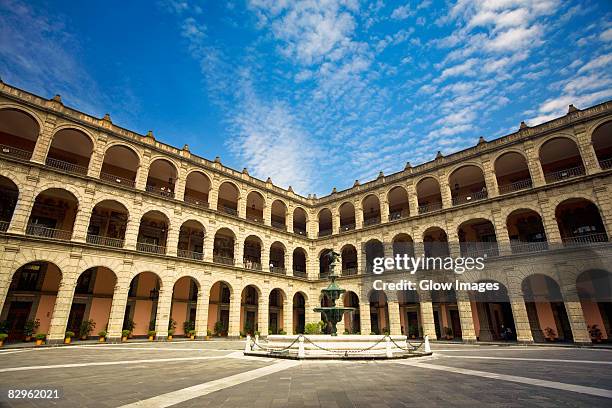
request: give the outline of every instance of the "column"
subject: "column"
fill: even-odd
[[[285,264],[285,268],[287,276],[293,276],[293,251],[289,248],[287,248],[285,254],[284,260]]]
[[[536,148],[533,141],[525,141],[524,146],[525,154],[527,158],[527,162],[533,186],[538,187],[546,184],[545,181],[544,176],[541,165],[539,159],[539,153]]]
[[[577,143],[582,161],[585,167],[586,174],[592,174],[601,171],[594,149],[592,145],[592,140],[588,136],[586,132],[583,124],[579,124],[574,127],[574,132],[576,136]]]
[[[340,231],[340,215],[338,209],[336,209],[332,208],[332,234],[338,234]]]
[[[380,199],[381,211],[381,223],[385,223],[389,221],[389,217],[390,213],[388,200],[387,200],[386,196]]]
[[[490,159],[485,159],[487,160],[483,160],[483,164],[485,183],[487,189],[487,193],[489,198],[495,197],[499,195],[499,191],[494,166]]]
[[[57,117],[52,114],[48,114],[46,118],[45,117],[45,122],[40,132],[34,148],[33,155],[32,153],[31,161],[42,164],[45,164],[46,155],[50,145],[52,141],[53,134],[56,124]]]
[[[451,186],[449,185],[448,176],[443,170],[438,173],[438,179],[442,201],[442,208],[452,208],[452,203]]]
[[[247,201],[246,196],[244,197],[240,196],[238,200],[237,206],[238,210],[238,217],[244,219],[246,219],[246,211]]]
[[[97,140],[97,144],[96,149],[92,152],[87,173],[88,177],[99,178],[104,158],[106,144],[107,140],[105,135],[101,135]]]
[[[406,184],[406,186],[409,200],[409,204],[410,216],[413,216],[418,215],[418,206],[419,208],[418,202],[418,198],[415,185],[411,182],[410,182]]]
[[[289,207],[287,211],[285,219],[285,223],[287,228],[287,231],[292,233],[294,232],[293,225],[293,210],[295,210],[291,207]]]
[[[264,220],[264,224],[268,226],[271,226],[271,211],[272,205],[267,203],[271,202],[269,197],[268,200],[264,202],[263,214]]]
[[[198,289],[197,297],[196,312],[195,324],[196,336],[197,339],[202,339],[207,335],[208,323],[209,299],[210,287],[206,286],[202,283]]]
[[[269,310],[269,296],[262,294],[260,297],[258,304],[257,322],[258,330],[261,336],[268,336]]]
[[[84,199],[79,202],[78,208],[73,227],[72,240],[79,242],[85,242],[90,219],[93,209],[92,195],[86,193]]]
[[[360,327],[362,335],[368,335],[371,333],[370,306],[369,300],[366,295],[364,299],[360,299],[359,307],[360,313]]]
[[[500,208],[495,208],[492,213],[492,216],[495,230],[496,238],[498,245],[498,250],[500,255],[508,255],[512,253],[510,245],[510,240],[507,227],[506,220],[502,216]]]
[[[24,234],[26,231],[30,215],[35,201],[34,193],[35,185],[27,185],[25,186],[21,186],[17,203],[12,216],[8,231],[9,233]]]
[[[210,232],[207,232],[204,237],[204,253],[203,258],[205,262],[213,262],[214,242],[214,238],[213,229],[210,225],[209,228]]]
[[[438,338],[437,337],[435,329],[435,325],[433,309],[433,305],[429,296],[423,296],[420,301],[421,323],[423,330],[423,336],[428,335],[430,340],[434,340]]]
[[[229,318],[228,337],[239,337],[240,333],[240,323],[241,301],[241,292],[239,288],[235,288],[232,294],[230,299],[229,314]]]
[[[159,293],[159,297],[157,303],[156,326],[155,324],[156,338],[158,340],[166,340],[168,333],[168,329],[171,307],[173,291],[173,285],[168,282],[163,282]]]
[[[510,296],[510,302],[515,325],[517,340],[520,343],[533,343],[533,339],[528,315],[522,295],[518,294],[514,294]]]
[[[63,343],[69,315],[72,304],[73,297],[77,276],[76,278],[77,273],[64,270],[62,270],[62,277],[57,294],[51,319],[49,331],[47,339],[50,344]],[[78,260],[74,263],[78,264]],[[77,268],[69,268],[75,270]]]
[[[283,305],[283,329],[287,335],[293,335],[293,297],[291,294],[287,294],[287,299],[284,300]]]
[[[213,179],[212,181],[211,179],[211,188],[209,191],[208,196],[208,200],[209,208],[212,210],[217,210],[219,185],[217,181]]]
[[[355,217],[356,229],[359,229],[363,228],[363,209],[361,203],[362,202],[359,202],[355,204]]]
[[[270,244],[264,241],[262,243],[261,254],[262,270],[266,272],[270,272]]]
[[[476,342],[476,336],[475,332],[472,312],[471,303],[467,295],[461,295],[458,293],[456,293],[457,299],[457,303],[460,320],[462,334],[462,338],[463,342]]]
[[[136,244],[137,242],[140,225],[141,214],[139,213],[131,213],[127,222],[124,247],[132,250],[136,249]]]
[[[555,210],[550,204],[547,198],[543,198],[545,199],[540,200],[541,214],[542,221],[545,231],[547,240],[549,244],[558,244],[562,242],[561,237],[556,219]]]
[[[401,335],[401,328],[400,311],[399,302],[395,299],[390,297],[387,301],[387,305],[389,321],[388,323],[389,327],[389,335]]]
[[[179,236],[180,226],[174,226],[170,225],[168,228],[166,242],[166,254],[170,256],[175,256],[177,255]]]
[[[151,156],[149,151],[145,151],[143,155],[142,161],[140,164],[137,175],[136,183],[135,185],[136,189],[143,191],[146,189],[146,182],[147,182],[150,163]]]
[[[19,266],[21,266],[14,262],[16,257],[19,252],[19,248],[6,246],[0,256],[0,314],[3,309],[12,279],[14,273]]]
[[[478,340],[481,341],[490,341],[494,340],[493,332],[491,328],[490,317],[490,312],[489,307],[487,303],[480,302],[476,302],[477,314],[480,330],[479,329]]]
[[[577,292],[574,285],[574,287],[564,288],[563,293],[563,298],[565,307],[572,332],[574,343],[579,344],[591,344],[592,342],[585,319],[581,303]]]
[[[126,280],[122,282],[117,282],[114,291],[109,318],[107,333],[107,341],[112,342],[119,342],[121,341],[123,325],[128,296],[130,280]]]

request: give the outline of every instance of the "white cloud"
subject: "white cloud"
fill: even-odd
[[[578,70],[578,73],[582,73],[602,68],[609,66],[612,62],[612,53],[608,54],[602,55],[594,59],[583,66]]]
[[[394,19],[398,20],[402,20],[406,19],[414,14],[414,11],[412,11],[409,4],[405,4],[394,9],[391,14],[391,18]]]
[[[599,37],[601,41],[610,42],[612,41],[612,28],[608,28],[608,29],[602,32]]]

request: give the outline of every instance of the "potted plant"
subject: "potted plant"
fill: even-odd
[[[38,319],[34,320],[29,320],[25,323],[23,331],[24,333],[25,339],[23,339],[27,342],[31,341],[31,339],[34,334],[39,327],[40,325],[40,321],[41,320]]]
[[[593,342],[600,343],[602,340],[602,333],[598,326],[599,325],[591,325],[587,327],[591,338]]]
[[[167,339],[168,341],[172,341],[174,333],[174,329],[169,329],[168,331],[168,335]]]
[[[189,330],[189,336],[191,340],[194,340],[195,339],[196,331],[194,329],[190,329],[192,330]]]
[[[156,331],[154,330],[149,330],[148,333],[148,340],[150,341],[154,341],[154,339],[156,335]]]
[[[81,340],[87,340],[89,336],[95,327],[96,326],[95,322],[91,319],[82,322],[79,328],[79,335]]]
[[[282,335],[286,335],[287,334],[285,330],[281,329],[278,334]]]
[[[210,339],[212,336],[212,331],[208,329],[207,328],[207,333],[205,338],[206,340],[210,340]]]
[[[126,342],[131,333],[130,330],[125,329],[125,330],[122,331],[122,342]]]
[[[133,331],[136,325],[132,319],[127,319],[125,322],[123,329],[128,331],[128,337],[131,338],[132,336]]]
[[[557,335],[555,330],[549,327],[546,327],[544,331],[545,332],[546,340],[550,342],[554,342],[556,338]]]
[[[105,342],[106,336],[107,336],[107,332],[105,331],[100,331],[98,334],[99,338],[99,342]]]
[[[452,340],[453,338],[453,332],[452,328],[448,327],[444,327],[444,331],[446,339],[447,340]]]
[[[5,341],[8,337],[8,334],[4,333],[0,333],[0,347],[2,347],[3,346]]]
[[[217,336],[221,336],[222,333],[224,329],[223,324],[221,321],[217,321],[214,326],[214,334]]]
[[[44,344],[46,338],[46,334],[40,333],[38,335],[37,333],[35,337],[36,339],[36,345],[38,346],[42,346],[40,345]]]
[[[185,337],[191,337],[190,332],[195,329],[195,322],[189,321],[185,321],[183,324],[183,328]]]
[[[71,339],[75,336],[75,333],[71,331],[66,331],[65,333],[65,337],[64,342],[65,344],[69,344],[71,343]]]

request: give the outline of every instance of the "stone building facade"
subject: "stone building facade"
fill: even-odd
[[[612,248],[608,239],[612,230],[612,101],[581,110],[570,106],[567,115],[535,127],[522,126],[514,133],[489,142],[481,138],[474,147],[413,167],[407,164],[405,170],[323,196],[304,196],[223,165],[217,157],[213,162],[155,140],[154,134],[140,135],[113,124],[109,116],[99,119],[64,106],[59,96],[48,100],[0,82],[0,300],[1,318],[15,340],[22,336],[25,321],[38,319],[50,342],[62,341],[66,330],[78,329],[83,320],[95,320],[97,331],[106,329],[109,339],[117,340],[126,325],[138,336],[153,328],[162,341],[175,321],[177,335],[193,327],[199,338],[210,332],[231,336],[251,331],[292,334],[303,330],[305,324],[321,319],[312,309],[326,300],[319,297],[329,271],[326,254],[331,248],[343,254],[339,282],[347,291],[342,302],[357,309],[340,324],[346,332],[406,334],[411,337],[453,338],[465,341],[513,339],[523,342],[562,340],[583,343],[606,340],[611,336],[612,302],[610,295]],[[374,257],[435,251],[454,256],[488,255],[486,269],[448,278],[502,284],[501,296],[493,299],[466,291],[373,291],[371,268]],[[388,280],[402,277],[398,271],[383,276]]]

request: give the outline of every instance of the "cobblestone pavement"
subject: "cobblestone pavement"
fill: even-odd
[[[298,362],[242,357],[243,342],[197,342],[173,343],[133,343],[114,345],[77,345],[69,347],[0,350],[0,406],[15,407],[118,407],[141,401],[143,407],[167,406],[196,407],[341,407],[474,406],[479,405],[512,407],[535,406],[612,406],[612,350],[604,350],[549,347],[434,345],[434,357],[424,360],[369,362]],[[63,396],[57,400],[8,400],[8,389],[51,388],[59,387]]]

